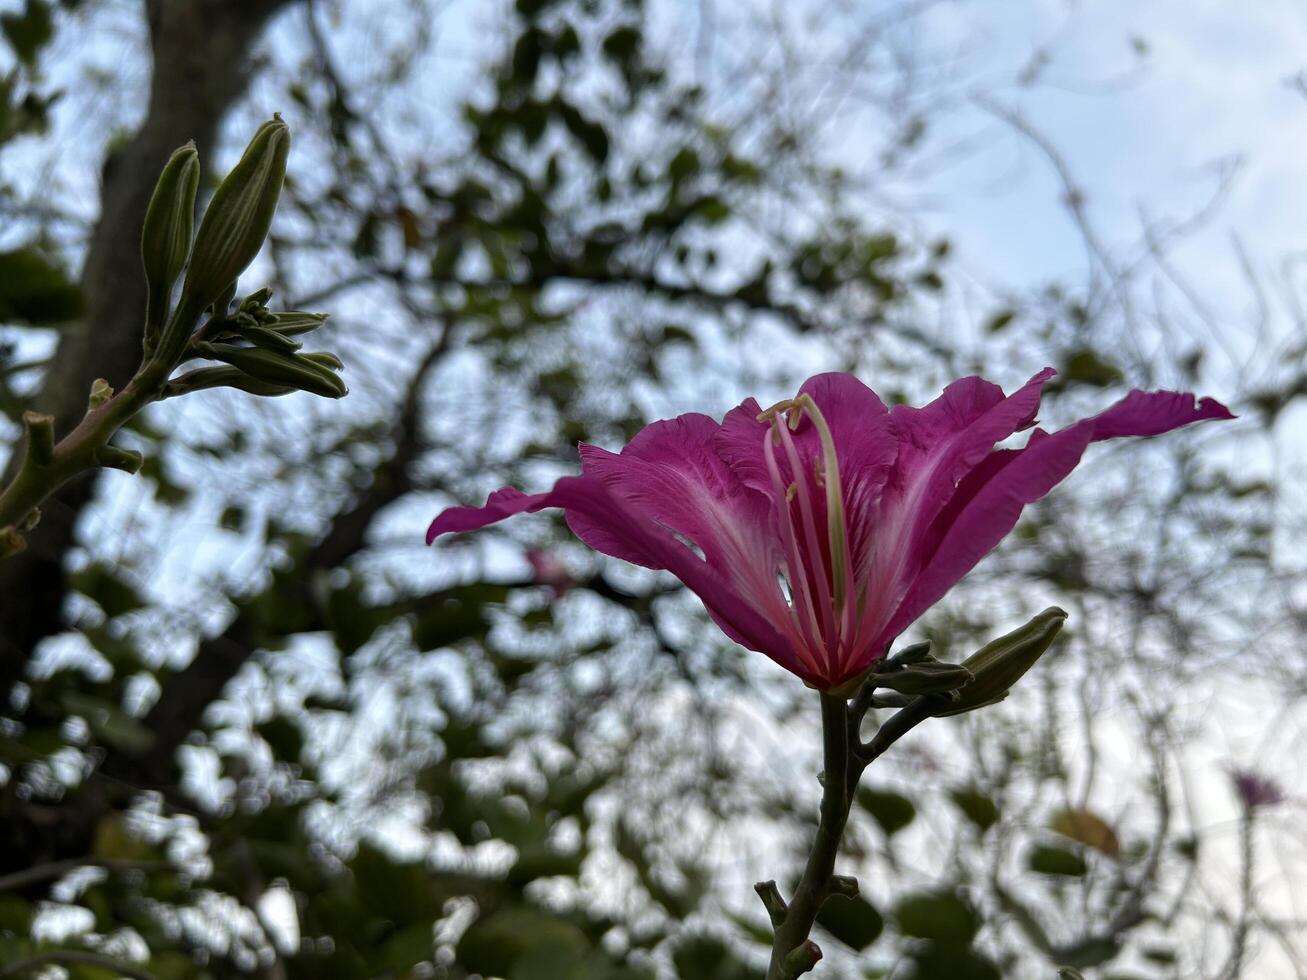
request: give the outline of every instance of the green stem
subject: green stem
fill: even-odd
[[[109,442],[122,426],[158,396],[171,370],[172,364],[155,358],[145,362],[123,391],[88,411],[79,424],[51,450],[44,442],[47,417],[33,416],[28,422],[28,433],[22,462],[13,480],[0,494],[0,528],[21,527],[30,521],[42,503],[63,485],[80,474],[103,465]],[[110,464],[121,466],[121,461]]]
[[[798,975],[788,958],[807,941],[820,909],[829,895],[836,857],[850,808],[852,792],[860,771],[851,753],[850,720],[845,700],[837,696],[823,693],[821,699],[824,747],[823,792],[816,836],[797,888],[780,925],[775,929],[772,954],[766,980],[789,980]]]
[[[865,768],[886,749],[931,714],[929,698],[918,697],[883,723],[869,743],[862,743],[858,732],[869,702],[861,699],[850,706],[841,696],[823,693],[821,699],[824,751],[823,790],[817,832],[793,898],[787,906],[772,881],[756,884],[774,926],[772,954],[765,980],[794,980],[814,967],[822,952],[808,939],[821,907],[832,894],[857,895],[857,880],[834,875],[834,866],[855,790]]]

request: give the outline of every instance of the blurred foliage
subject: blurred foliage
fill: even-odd
[[[950,247],[865,204],[852,177],[824,163],[803,126],[774,108],[761,65],[743,112],[652,39],[646,9],[633,0],[519,0],[492,23],[502,34],[450,121],[414,119],[431,10],[414,0],[373,75],[350,59],[370,12],[353,3],[295,5],[258,68],[302,140],[263,269],[292,306],[332,306],[355,394],[338,410],[249,406],[213,393],[207,412],[153,411],[131,434],[149,447],[149,494],[118,506],[109,491],[68,564],[67,632],[35,653],[0,725],[0,963],[48,957],[80,980],[107,976],[104,963],[57,959],[66,952],[108,957],[157,977],[758,978],[769,934],[747,888],[721,884],[795,858],[814,824],[816,726],[803,695],[715,635],[693,604],[657,577],[596,563],[550,524],[513,525],[488,557],[466,542],[424,551],[420,531],[437,506],[513,482],[536,486],[574,463],[578,439],[617,445],[667,406],[792,383],[805,343],[836,366],[872,370],[886,397],[911,398],[976,365],[965,346],[921,326],[951,309]],[[1199,615],[1230,593],[1218,575],[1265,568],[1273,487],[1201,458],[1181,439],[1148,470],[1108,464],[1096,490],[1038,510],[1021,527],[1022,546],[930,621],[929,639],[959,657],[1048,596],[1071,609],[1075,641],[1023,696],[1022,708],[940,723],[940,741],[909,747],[860,793],[845,858],[870,888],[822,910],[823,976],[951,978],[1046,977],[1062,966],[1096,977],[1201,975],[1184,947],[1184,892],[1202,852],[1170,791],[1176,730],[1162,707],[1138,695],[1127,731],[1149,769],[1129,790],[1134,812],[1097,802],[1083,755],[1058,734],[1100,706],[1114,677],[1193,676],[1218,624]],[[1199,383],[1199,361],[1136,358],[1112,331],[1131,328],[1092,302],[1105,288],[995,300],[976,321],[1006,384],[1035,356],[1061,367],[1051,417],[1136,382]],[[23,244],[0,254],[0,323],[56,328],[79,315],[77,294],[38,214],[26,213]],[[2,19],[17,65],[0,82],[0,141],[43,134],[53,99],[35,70],[56,29],[81,30],[39,0]],[[30,372],[12,351],[0,363],[0,400],[12,418],[36,395]],[[906,105],[885,158],[908,166],[930,120]],[[797,748],[771,748],[742,704],[762,701]],[[536,547],[558,557],[566,582],[525,575],[519,553]],[[1263,392],[1268,416],[1299,395],[1291,380]],[[1226,564],[1207,575],[1214,540]]]

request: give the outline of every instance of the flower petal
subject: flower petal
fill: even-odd
[[[789,627],[790,613],[776,576],[782,559],[768,498],[747,487],[713,449],[720,425],[705,415],[689,414],[646,426],[618,455],[590,445],[580,446],[584,472],[602,481],[625,505],[639,511],[650,522],[670,529],[698,546],[709,566],[741,597],[783,633]],[[600,529],[593,528],[586,517],[574,514],[568,520],[581,538],[590,541]],[[749,646],[755,646],[732,633],[732,638]]]
[[[483,508],[457,507],[441,512],[429,528],[427,538],[429,543],[441,534],[476,529],[517,514],[555,507],[563,509],[573,530],[595,550],[649,567],[669,571],[701,598],[711,617],[733,641],[768,655],[782,666],[808,680],[812,676],[785,639],[752,602],[741,597],[732,582],[638,508],[627,504],[593,473],[560,479],[549,492],[529,495],[508,487],[491,494]]]
[[[1193,395],[1166,391],[1147,393],[1136,390],[1106,411],[1051,435],[1037,429],[1024,449],[992,453],[959,487],[956,497],[940,515],[940,523],[929,531],[938,545],[906,594],[885,631],[885,640],[892,639],[939,599],[1003,539],[1015,525],[1025,505],[1040,499],[1076,467],[1089,443],[1118,437],[1156,435],[1197,421],[1233,418],[1226,407],[1208,398],[1196,402]]]
[[[743,555],[732,554],[738,545],[748,543],[754,563],[767,563],[765,544],[771,539],[767,501],[748,490],[714,451],[714,438],[721,426],[711,418],[700,414],[688,414],[647,425],[618,455],[585,443],[579,448],[584,472],[602,480],[624,503],[645,513],[649,519],[682,534],[703,550],[710,563],[717,565]]]
[[[769,430],[769,424],[757,419],[762,410],[756,399],[749,398],[727,413],[713,438],[713,448],[720,459],[726,463],[743,485],[768,495],[771,491],[771,481],[763,451],[763,440]]]
[[[995,443],[1030,425],[1038,409],[1042,386],[1054,372],[1045,368],[1009,397],[996,385],[977,377],[964,378],[949,385],[938,399],[922,408],[898,405],[889,412],[899,434],[899,449],[889,483],[883,492],[878,518],[868,545],[859,555],[856,573],[866,592],[858,627],[856,646],[867,663],[882,653],[884,630],[927,558],[925,548],[938,514],[947,506],[960,480],[992,451]]]

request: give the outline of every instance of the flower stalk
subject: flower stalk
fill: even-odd
[[[864,681],[861,690],[849,701],[843,694],[821,693],[823,748],[822,795],[818,827],[794,896],[787,904],[773,880],[754,885],[766,908],[773,926],[773,946],[766,980],[792,980],[811,970],[822,955],[809,936],[823,905],[832,895],[857,896],[857,879],[833,872],[856,788],[866,768],[912,729],[927,719],[985,706],[1005,698],[1012,687],[1052,644],[1067,617],[1065,612],[1054,607],[1036,615],[1028,624],[985,646],[965,662],[976,670],[929,659],[928,645],[917,644],[882,662]],[[886,688],[899,695],[903,677],[928,667],[933,684],[903,703],[903,707],[882,723],[868,743],[861,740],[860,729],[868,709],[886,706],[876,692]]]
[[[857,786],[866,767],[907,732],[932,715],[927,697],[921,695],[881,726],[870,743],[862,744],[859,732],[867,701],[848,702],[842,695],[820,694],[823,737],[822,795],[818,827],[794,895],[787,904],[773,880],[754,885],[766,908],[773,926],[773,944],[766,980],[792,980],[812,970],[821,957],[820,948],[808,937],[825,902],[832,896],[856,897],[859,892],[856,877],[834,874],[835,864]]]

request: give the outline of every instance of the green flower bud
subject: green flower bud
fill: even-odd
[[[302,344],[279,332],[260,325],[247,326],[243,325],[240,330],[240,335],[254,345],[262,348],[290,353],[294,353],[300,349]]]
[[[333,353],[325,352],[313,352],[302,354],[301,357],[314,362],[333,371],[344,371],[344,365],[340,358]]]
[[[182,306],[198,314],[228,290],[261,249],[268,233],[282,187],[290,145],[290,130],[278,115],[258,129],[240,160],[216,191],[201,221],[183,290]]]
[[[298,311],[288,311],[274,314],[273,320],[267,326],[286,336],[294,336],[310,332],[322,326],[328,318],[328,314],[322,313],[310,313]]]
[[[148,351],[157,344],[159,333],[169,313],[172,291],[185,266],[191,247],[194,229],[195,207],[200,171],[198,153],[193,141],[175,151],[163,168],[147,209],[142,232],[141,251],[147,286],[145,344]]]
[[[253,378],[276,385],[296,388],[326,397],[342,397],[349,392],[343,382],[331,369],[306,356],[278,353],[265,349],[240,347],[224,344],[199,343],[194,346],[203,356],[222,361],[238,368]]]
[[[265,286],[248,295],[241,301],[239,309],[244,312],[248,312],[252,313],[257,310],[265,307],[273,294],[273,290],[271,286]]]
[[[1001,701],[1006,697],[1012,687],[1048,649],[1064,624],[1068,614],[1060,608],[1050,607],[1037,615],[1022,627],[989,643],[962,663],[974,676],[974,680],[961,688],[956,699],[949,701],[940,699],[939,708],[931,713],[940,717],[958,714]]]
[[[293,393],[297,388],[273,384],[250,377],[238,368],[229,366],[196,369],[173,379],[164,387],[161,398],[175,397],[201,390],[223,387],[230,387],[260,396],[272,397]]]

